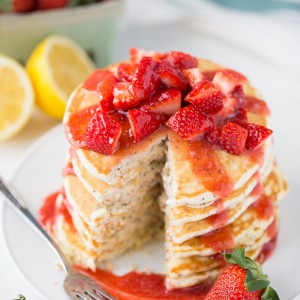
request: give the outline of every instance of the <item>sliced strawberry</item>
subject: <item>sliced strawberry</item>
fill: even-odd
[[[181,109],[174,114],[167,122],[167,126],[177,133],[180,137],[186,140],[191,140],[202,135],[212,129],[213,125],[210,118],[209,118],[193,105],[191,105]]]
[[[85,146],[85,143],[84,138],[86,130],[91,119],[95,113],[98,107],[98,105],[94,105],[86,108],[71,115],[65,125],[65,130],[67,138],[70,144],[76,148]]]
[[[242,121],[247,122],[248,118],[247,116],[247,112],[246,109],[242,108],[240,108],[236,110],[234,118],[235,120],[239,120]]]
[[[139,63],[143,57],[144,57],[146,52],[142,49],[136,48],[131,48],[130,51],[130,61],[134,63]]]
[[[220,134],[219,143],[222,149],[231,154],[237,155],[241,155],[244,151],[245,145],[247,139],[248,131],[235,123],[231,122],[227,122],[223,127]]]
[[[33,0],[14,0],[12,1],[13,7],[13,11],[19,13],[32,11],[35,7],[35,1]]]
[[[223,107],[222,94],[219,90],[214,87],[212,83],[206,80],[202,80],[196,84],[190,93],[188,93],[184,100],[195,105],[204,113],[209,115],[214,114],[215,114],[220,111]]]
[[[224,118],[229,118],[234,116],[239,106],[239,100],[236,98],[232,97],[228,97],[224,96],[222,100],[223,100],[223,109],[219,111],[216,115],[217,117]]]
[[[219,145],[220,131],[221,130],[218,130],[217,126],[213,117],[210,117],[211,123],[212,123],[212,127],[210,131],[208,131],[206,135],[206,139],[213,145]]]
[[[114,96],[113,92],[116,84],[116,80],[114,76],[111,74],[109,74],[105,77],[104,77],[102,81],[98,84],[97,89],[97,93],[100,101],[99,104],[100,109],[104,112],[108,112],[114,110],[113,102]]]
[[[243,126],[248,132],[248,136],[246,142],[246,149],[253,151],[263,144],[264,141],[271,135],[273,131],[269,129],[264,126],[252,123],[246,123],[246,127],[245,125]]]
[[[179,110],[181,106],[181,94],[180,90],[173,88],[168,88],[170,89],[161,90],[157,92],[148,100],[142,105],[141,109],[144,111],[149,111],[159,113],[169,114],[173,114]]]
[[[130,124],[132,132],[136,142],[140,142],[152,133],[154,132],[164,123],[165,119],[164,115],[151,112],[147,112],[139,110],[130,110],[128,113],[128,117]]]
[[[246,77],[239,73],[233,70],[226,69],[224,70],[218,71],[215,75],[212,81],[216,88],[220,90],[225,94],[232,92],[235,87],[243,84],[247,79]]]
[[[206,136],[206,137],[210,144],[215,145],[219,145],[220,132],[216,129],[212,129],[214,130],[209,131]]]
[[[93,151],[106,155],[110,155],[117,151],[119,139],[122,131],[121,125],[111,116],[107,113],[103,113],[101,110],[96,110],[96,111],[89,123],[85,133],[85,140],[86,148]]]
[[[150,57],[155,61],[159,61],[165,58],[167,55],[166,53],[162,53],[154,51],[150,51],[146,52],[145,50],[136,48],[131,48],[130,51],[130,61],[134,63],[139,63],[144,56],[146,56]]]
[[[175,67],[179,69],[183,69],[196,68],[198,67],[198,59],[188,54],[181,52],[174,51],[170,51],[167,56],[166,59],[168,61]]]
[[[149,57],[153,58],[153,60],[158,61],[160,61],[166,57],[167,55],[166,53],[162,53],[154,51],[148,51],[147,53],[146,51],[146,56],[150,56]]]
[[[200,68],[189,68],[191,69],[186,69],[182,70],[182,72],[188,83],[191,87],[193,87],[200,81],[205,79],[204,75],[203,75],[199,69]]]
[[[205,78],[206,79],[210,81],[212,81],[216,74],[219,70],[207,70],[209,71],[204,71],[203,74]]]
[[[234,88],[230,94],[229,93],[229,97],[232,97],[237,99],[238,101],[239,107],[244,108],[246,107],[246,98],[244,93],[243,86],[241,85],[239,85],[235,87]]]
[[[69,1],[67,0],[37,0],[37,9],[40,10],[45,10],[50,9],[61,8],[67,6],[67,5]]]
[[[97,91],[98,84],[102,81],[105,77],[113,75],[113,73],[107,70],[97,69],[87,78],[83,84],[83,88],[89,91]]]
[[[118,110],[127,110],[135,107],[140,104],[140,100],[138,100],[128,91],[130,83],[126,82],[118,82],[115,87],[114,90],[114,96],[113,103],[114,107]]]
[[[96,93],[99,98],[100,109],[104,112],[106,112],[114,110],[114,107],[112,103],[113,99],[113,92],[116,82],[116,80],[113,73],[107,70],[96,70],[83,84],[83,88],[88,91],[91,92]]]
[[[157,71],[159,75],[161,82],[167,87],[172,88],[170,87],[177,88],[182,91],[184,91],[188,88],[186,79],[185,78],[180,71],[173,68],[171,64],[167,61],[161,61],[158,66]]]
[[[138,100],[142,101],[148,99],[156,90],[160,84],[159,76],[156,72],[156,67],[157,63],[153,59],[149,57],[143,57],[138,67],[134,77],[131,82],[128,89],[131,94]]]
[[[118,67],[118,77],[120,81],[125,81],[129,82],[133,79],[138,66],[138,63],[120,63]]]

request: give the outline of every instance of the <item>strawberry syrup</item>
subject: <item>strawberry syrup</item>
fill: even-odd
[[[261,219],[266,220],[273,216],[275,207],[274,206],[274,201],[271,197],[263,195],[249,207],[255,210],[258,218]]]
[[[218,198],[222,198],[227,196],[231,193],[233,189],[233,185],[232,181],[222,164],[220,164],[219,160],[214,150],[209,143],[205,140],[198,140],[200,141],[187,142],[188,152],[189,157],[187,159],[190,163],[193,172],[197,178],[201,178],[201,181],[205,188],[215,194]]]
[[[246,96],[247,110],[247,111],[252,113],[266,116],[270,116],[270,111],[265,101],[262,100],[252,96]]]
[[[193,287],[168,291],[165,286],[165,276],[161,274],[149,273],[140,273],[133,271],[130,272],[121,276],[118,276],[109,271],[101,269],[97,269],[95,272],[78,266],[74,266],[77,270],[87,275],[96,281],[96,282],[113,296],[120,300],[152,300],[159,299],[163,300],[176,299],[203,300],[209,291],[213,283],[204,282]],[[276,237],[264,245],[256,261],[263,264],[273,253],[277,244],[277,235]],[[222,255],[218,255],[214,258],[219,259],[223,261]]]
[[[225,227],[218,229],[215,230],[207,234],[199,236],[200,243],[204,245],[206,247],[214,249],[217,252],[228,250],[233,248],[234,246],[234,236],[232,230],[230,226],[225,226]]]
[[[45,198],[42,206],[39,211],[39,222],[46,228],[52,229],[55,223],[55,216],[54,218],[56,211],[56,200],[60,192],[54,192]]]

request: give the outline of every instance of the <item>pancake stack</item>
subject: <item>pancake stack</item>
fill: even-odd
[[[164,207],[166,222],[166,243],[167,285],[169,289],[191,286],[204,280],[213,280],[218,274],[224,263],[220,258],[219,253],[228,249],[239,247],[244,247],[248,256],[254,259],[258,257],[264,245],[274,238],[277,232],[278,218],[277,202],[284,197],[287,187],[281,171],[270,157],[261,166],[253,167],[253,172],[238,177],[236,182],[230,184],[235,187],[229,195],[218,198],[218,195],[207,191],[201,184],[198,177],[193,180],[198,183],[197,188],[185,188],[186,185],[190,185],[191,181],[185,179],[194,177],[190,171],[192,164],[187,164],[185,160],[173,162],[170,158],[164,172],[164,184],[167,195],[161,196],[161,206]],[[178,174],[171,167],[180,170],[181,176],[177,178],[170,174]],[[171,144],[169,145],[169,156],[174,155]],[[173,143],[173,139],[169,137],[168,144]],[[241,165],[234,174],[243,169]],[[270,149],[271,142],[264,150]],[[243,184],[238,184],[243,177]],[[181,190],[190,191],[182,194]],[[185,152],[180,151],[180,157]]]
[[[258,257],[264,245],[276,237],[278,226],[278,201],[284,197],[287,191],[287,184],[284,176],[274,159],[272,139],[268,138],[258,150],[246,152],[242,155],[232,155],[202,139],[192,142],[184,140],[170,129],[164,127],[154,132],[140,143],[130,143],[112,155],[104,155],[81,147],[71,142],[64,173],[64,187],[56,201],[56,223],[51,233],[74,264],[94,269],[125,251],[141,245],[152,237],[165,223],[166,255],[166,285],[168,289],[188,287],[203,281],[215,279],[224,265],[220,252],[238,247],[245,247],[247,255],[254,259]],[[249,122],[265,126],[269,125],[269,112],[263,100],[253,105],[251,98],[257,97],[261,98],[247,80],[243,85],[247,103],[247,116]],[[70,98],[63,123],[68,124],[73,116],[90,107],[97,105],[99,99],[79,86]],[[204,74],[215,73],[223,67],[204,60],[199,60],[199,69]],[[108,69],[116,74],[117,64]]]

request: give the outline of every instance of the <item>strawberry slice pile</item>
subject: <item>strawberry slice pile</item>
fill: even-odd
[[[222,94],[219,90],[214,87],[212,83],[206,80],[202,80],[198,82],[194,85],[194,86],[190,93],[185,97],[185,101],[186,101],[193,104],[199,108],[199,110],[208,115],[212,115],[218,113],[223,107],[223,98]]]
[[[181,94],[180,90],[174,88],[170,88],[168,89],[164,89],[160,90],[157,92],[148,100],[141,106],[141,109],[145,111],[149,111],[159,113],[163,113],[169,115],[171,115],[177,112],[181,107]]]
[[[223,150],[224,150],[231,154],[237,155],[241,155],[244,151],[247,138],[248,134],[248,131],[244,128],[232,122],[227,122],[225,126],[222,128],[219,140],[219,144]]]
[[[105,155],[110,155],[114,153],[117,147],[122,131],[120,123],[115,120],[110,114],[104,113],[98,108],[95,113],[89,122],[84,136],[85,144],[86,148],[93,151],[101,153]]]
[[[177,133],[181,138],[188,140],[192,140],[198,137],[202,136],[212,128],[212,124],[211,119],[204,114],[195,106],[190,105],[181,109],[172,116],[167,122],[167,126]]]
[[[245,150],[254,152],[273,132],[265,127],[247,122],[247,101],[244,94],[243,85],[247,80],[243,75],[235,71],[227,69],[209,71],[203,74],[198,67],[198,59],[186,53],[174,51],[163,53],[151,51],[147,52],[141,49],[133,48],[130,51],[130,61],[119,64],[117,68],[111,70],[103,69],[96,70],[82,85],[82,89],[87,95],[91,94],[99,99],[98,105],[87,108],[70,116],[65,127],[69,141],[75,147],[81,147],[98,152],[105,155],[112,155],[124,144],[128,147],[128,139],[133,143],[139,143],[160,128],[166,126],[178,134],[182,139],[190,141],[201,139],[207,139],[214,147],[218,147],[234,155],[242,155]]]
[[[230,254],[224,254],[224,258],[229,264],[224,269],[207,295],[204,300],[229,299],[270,300],[279,300],[279,297],[274,289],[270,286],[270,282],[267,276],[262,271],[261,267],[251,259],[245,256],[245,249],[242,248],[236,249]]]
[[[140,110],[130,110],[128,113],[128,117],[132,130],[132,132],[136,142],[138,142],[142,140],[147,136],[154,132],[164,123],[165,119],[164,115],[162,114],[155,113],[151,112],[147,112]]]

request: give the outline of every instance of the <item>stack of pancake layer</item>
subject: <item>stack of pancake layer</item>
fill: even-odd
[[[74,149],[71,145],[67,163],[72,167],[64,178],[64,192],[60,193],[56,201],[57,211],[56,226],[52,233],[54,237],[74,263],[94,269],[106,261],[137,245],[141,245],[157,231],[165,219],[166,253],[166,284],[169,289],[191,286],[205,280],[214,279],[223,267],[223,261],[220,257],[220,251],[237,247],[245,247],[248,256],[256,259],[264,245],[276,236],[278,224],[278,212],[277,203],[287,192],[287,184],[282,173],[274,161],[272,140],[268,139],[259,150],[236,156],[216,148],[204,140],[193,142],[184,141],[173,132],[162,128],[141,142],[119,150],[115,155],[107,156],[80,148]],[[247,113],[249,122],[268,126],[268,110],[263,101],[254,105],[251,99],[260,95],[246,82],[244,89],[249,106]],[[64,120],[66,123],[72,114],[97,103],[98,99],[87,94],[79,87],[71,97]],[[199,68],[203,72],[222,69],[221,67],[203,60],[199,60]],[[65,206],[72,219],[68,221],[68,214],[64,213]],[[258,105],[266,109],[257,109]]]

